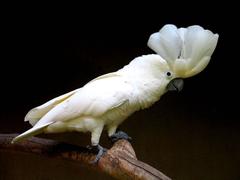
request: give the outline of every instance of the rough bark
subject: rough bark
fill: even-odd
[[[11,140],[18,134],[0,134],[0,151],[4,151],[4,150],[20,152],[35,154],[52,158],[58,158],[76,161],[87,167],[94,169],[107,174],[115,178],[120,179],[145,179],[149,180],[153,179],[164,180],[169,180],[171,179],[156,169],[143,162],[137,160],[136,155],[133,148],[129,142],[125,140],[120,140],[115,143],[112,148],[107,151],[97,164],[93,164],[90,162],[94,160],[95,156],[89,149],[56,141],[33,137],[25,141],[15,144],[11,144]]]

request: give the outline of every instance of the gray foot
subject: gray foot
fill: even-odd
[[[124,139],[128,141],[131,141],[133,139],[131,137],[127,135],[128,134],[122,131],[119,131],[117,132],[111,136],[110,137],[111,142],[114,143],[119,140],[122,139]]]
[[[91,150],[89,151],[91,151],[95,154],[97,154],[95,159],[92,161],[91,160],[91,164],[97,164],[100,159],[104,154],[105,152],[106,154],[107,149],[106,149],[99,145],[95,145],[97,146],[91,146],[87,148]]]

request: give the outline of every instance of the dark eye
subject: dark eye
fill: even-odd
[[[167,72],[166,74],[169,78],[171,76],[171,72]]]

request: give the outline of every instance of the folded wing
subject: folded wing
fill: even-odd
[[[101,116],[108,111],[119,106],[127,101],[132,91],[130,85],[124,82],[122,76],[117,76],[113,76],[104,78],[99,78],[101,79],[93,81],[87,84],[70,97],[61,103],[56,106],[45,115],[35,126],[42,126],[43,124],[47,124],[51,122],[62,121],[66,121],[70,120],[84,116],[96,117],[97,118]]]
[[[93,118],[100,119],[103,114],[111,110],[129,102],[129,98],[131,91],[132,93],[131,85],[127,84],[120,75],[115,75],[111,76],[109,75],[95,80],[81,88],[59,97],[52,100],[47,103],[32,110],[28,113],[25,119],[30,121],[34,126],[33,128],[20,135],[13,140],[13,142],[19,141],[37,134],[41,133],[49,125],[59,121],[66,122],[70,120],[85,116],[88,116]]]

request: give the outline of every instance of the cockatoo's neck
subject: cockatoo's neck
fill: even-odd
[[[163,59],[158,55],[145,55],[140,57],[136,58],[123,68],[118,71],[118,73],[124,74],[122,75],[126,77],[126,80],[133,84],[138,96],[138,100],[142,109],[147,108],[160,99],[161,95],[163,95],[166,91],[166,87],[170,80],[166,77],[166,73],[169,69],[168,65],[164,59]]]

